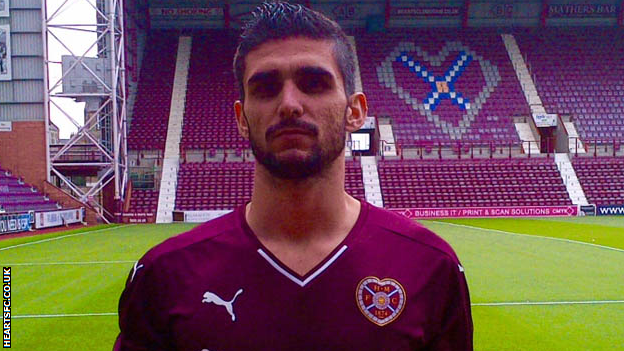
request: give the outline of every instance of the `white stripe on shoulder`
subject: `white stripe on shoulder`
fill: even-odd
[[[141,263],[139,266],[138,261],[136,261],[133,267],[133,271],[132,276],[130,280],[132,282],[138,270],[144,267],[143,263],[142,265]]]

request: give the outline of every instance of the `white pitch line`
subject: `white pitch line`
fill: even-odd
[[[54,318],[77,317],[82,317],[105,316],[115,316],[118,314],[115,312],[108,313],[90,313],[68,314],[51,314],[29,315],[14,315],[11,317],[15,319],[28,318]]]
[[[492,306],[496,307],[499,306],[519,306],[542,305],[584,305],[607,304],[624,304],[624,300],[598,300],[594,301],[541,301],[543,302],[537,301],[511,302],[504,302],[482,303],[472,303],[471,306]]]
[[[127,225],[117,226],[110,228],[105,228],[96,230],[77,233],[73,234],[69,234],[57,237],[45,239],[37,241],[29,242],[5,247],[0,249],[2,251],[14,248],[42,243],[52,241],[75,236],[88,234],[92,233],[105,231],[112,230],[129,226],[133,226],[135,224],[129,224]]]
[[[480,230],[512,235],[545,239],[564,242],[578,244],[587,245],[595,247],[624,253],[624,249],[622,249],[601,245],[589,243],[581,241],[559,238],[528,234],[511,232],[494,229],[480,227],[454,223],[437,221],[429,221],[429,222],[448,225]]]
[[[611,304],[624,304],[624,300],[596,300],[592,301],[531,301],[509,302],[476,303],[472,303],[471,306],[475,307],[479,307],[483,306],[490,307],[517,306],[548,305],[588,305]],[[118,312],[110,312],[106,313],[87,313],[65,314],[49,314],[27,315],[14,315],[11,317],[15,319],[26,318],[58,318],[81,317],[112,316],[117,316]]]
[[[132,263],[137,262],[132,260],[119,260],[117,261],[86,261],[64,262],[40,262],[18,263],[3,263],[4,266],[35,266],[56,265],[83,265],[106,264],[121,264]]]

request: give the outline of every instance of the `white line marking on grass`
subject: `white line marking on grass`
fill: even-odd
[[[82,265],[105,264],[122,264],[133,263],[137,261],[131,260],[119,260],[117,261],[86,261],[64,262],[40,262],[18,263],[7,263],[3,265],[8,266],[35,266],[56,265]]]
[[[597,300],[595,301],[537,301],[508,302],[479,303],[472,303],[471,306],[491,306],[495,307],[500,306],[518,306],[541,305],[584,305],[607,304],[624,304],[624,300]]]
[[[14,315],[11,317],[15,319],[26,318],[54,318],[77,317],[82,317],[105,316],[116,316],[117,314],[115,311],[110,313],[90,313],[68,314],[50,314],[28,315]]]
[[[471,306],[501,307],[502,306],[520,306],[543,305],[587,305],[610,304],[624,304],[624,300],[597,300],[593,301],[531,301],[509,302],[476,303],[472,303]],[[114,316],[119,314],[116,312],[110,312],[106,313],[86,313],[64,314],[48,314],[26,315],[14,315],[11,317],[15,319],[28,318],[59,318],[82,317]]]
[[[584,242],[575,240],[543,236],[511,232],[494,229],[480,227],[454,223],[437,221],[429,221],[433,223],[444,224],[454,226],[493,232],[511,235],[539,238],[578,244],[587,245],[595,247],[624,253],[624,250],[622,249],[601,245]]]
[[[127,225],[117,226],[110,228],[106,228],[90,231],[83,232],[72,234],[65,235],[57,237],[45,239],[37,241],[29,242],[5,247],[0,249],[2,251],[14,248],[31,245],[46,242],[52,241],[75,236],[88,234],[98,232],[107,231],[130,226],[134,226],[134,224],[129,224]]]

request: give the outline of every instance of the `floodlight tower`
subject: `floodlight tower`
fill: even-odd
[[[56,8],[48,7],[48,0],[42,0],[42,24],[45,72],[45,101],[46,129],[50,122],[50,106],[54,105],[78,130],[64,145],[48,145],[48,181],[54,176],[60,179],[60,183],[78,199],[94,208],[105,222],[111,221],[122,206],[128,179],[126,108],[126,78],[125,73],[123,0],[96,0],[64,1]],[[62,56],[62,75],[60,79],[49,80],[50,64],[59,64],[48,59],[48,40],[58,42],[69,54]],[[68,20],[60,15],[78,3],[87,4],[96,12],[93,22],[87,24],[77,19]],[[95,39],[86,50],[76,51],[74,43],[60,32],[86,32],[94,34]],[[84,125],[77,121],[83,118],[74,115],[53,98],[73,98],[77,102],[85,102]],[[71,179],[76,173],[95,177],[96,181],[78,185]],[[60,1],[49,1],[56,6]]]

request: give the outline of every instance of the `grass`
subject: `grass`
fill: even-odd
[[[521,234],[541,236],[573,240],[592,244],[601,245],[617,248],[624,249],[624,217],[575,217],[573,218],[547,218],[531,219],[493,218],[458,219],[450,219],[438,220],[441,222],[504,231]]]
[[[83,231],[58,233],[0,241],[0,265],[12,265],[13,350],[110,350],[118,332],[116,311],[119,296],[133,263],[151,247],[169,237],[192,228],[193,224],[172,224],[87,228]],[[455,249],[464,265],[473,303],[512,302],[545,302],[624,300],[624,220],[618,219],[586,218],[565,219],[464,219],[422,222],[447,240]],[[475,351],[500,350],[624,350],[624,302],[615,304],[483,306],[475,305],[472,310],[475,327]],[[38,315],[100,313],[106,315],[44,318]]]
[[[465,267],[473,303],[539,301],[575,301],[624,300],[624,252],[585,244],[595,243],[624,249],[624,231],[619,227],[621,221],[606,221],[600,224],[591,224],[575,218],[566,220],[522,219],[460,219],[422,222],[428,227],[442,235],[456,250]],[[499,350],[624,350],[624,303],[618,304],[493,306],[472,306],[475,328],[475,349],[480,351]],[[508,234],[500,231],[529,234],[525,235]],[[572,243],[551,238],[576,240]]]
[[[107,225],[100,225],[88,227],[84,227],[65,231],[53,232],[51,233],[35,235],[18,237],[14,238],[6,239],[0,241],[0,248],[5,248],[3,247],[18,245],[31,242],[40,241],[46,239],[50,239],[62,236],[83,233],[117,227],[121,225],[117,224],[109,224]]]
[[[473,318],[475,322],[475,350],[481,351],[554,350],[571,350],[614,351],[623,349],[622,327],[611,323],[617,321],[622,321],[624,313],[624,305],[614,305],[551,306],[511,307],[497,307],[493,308],[479,307],[473,307]]]

